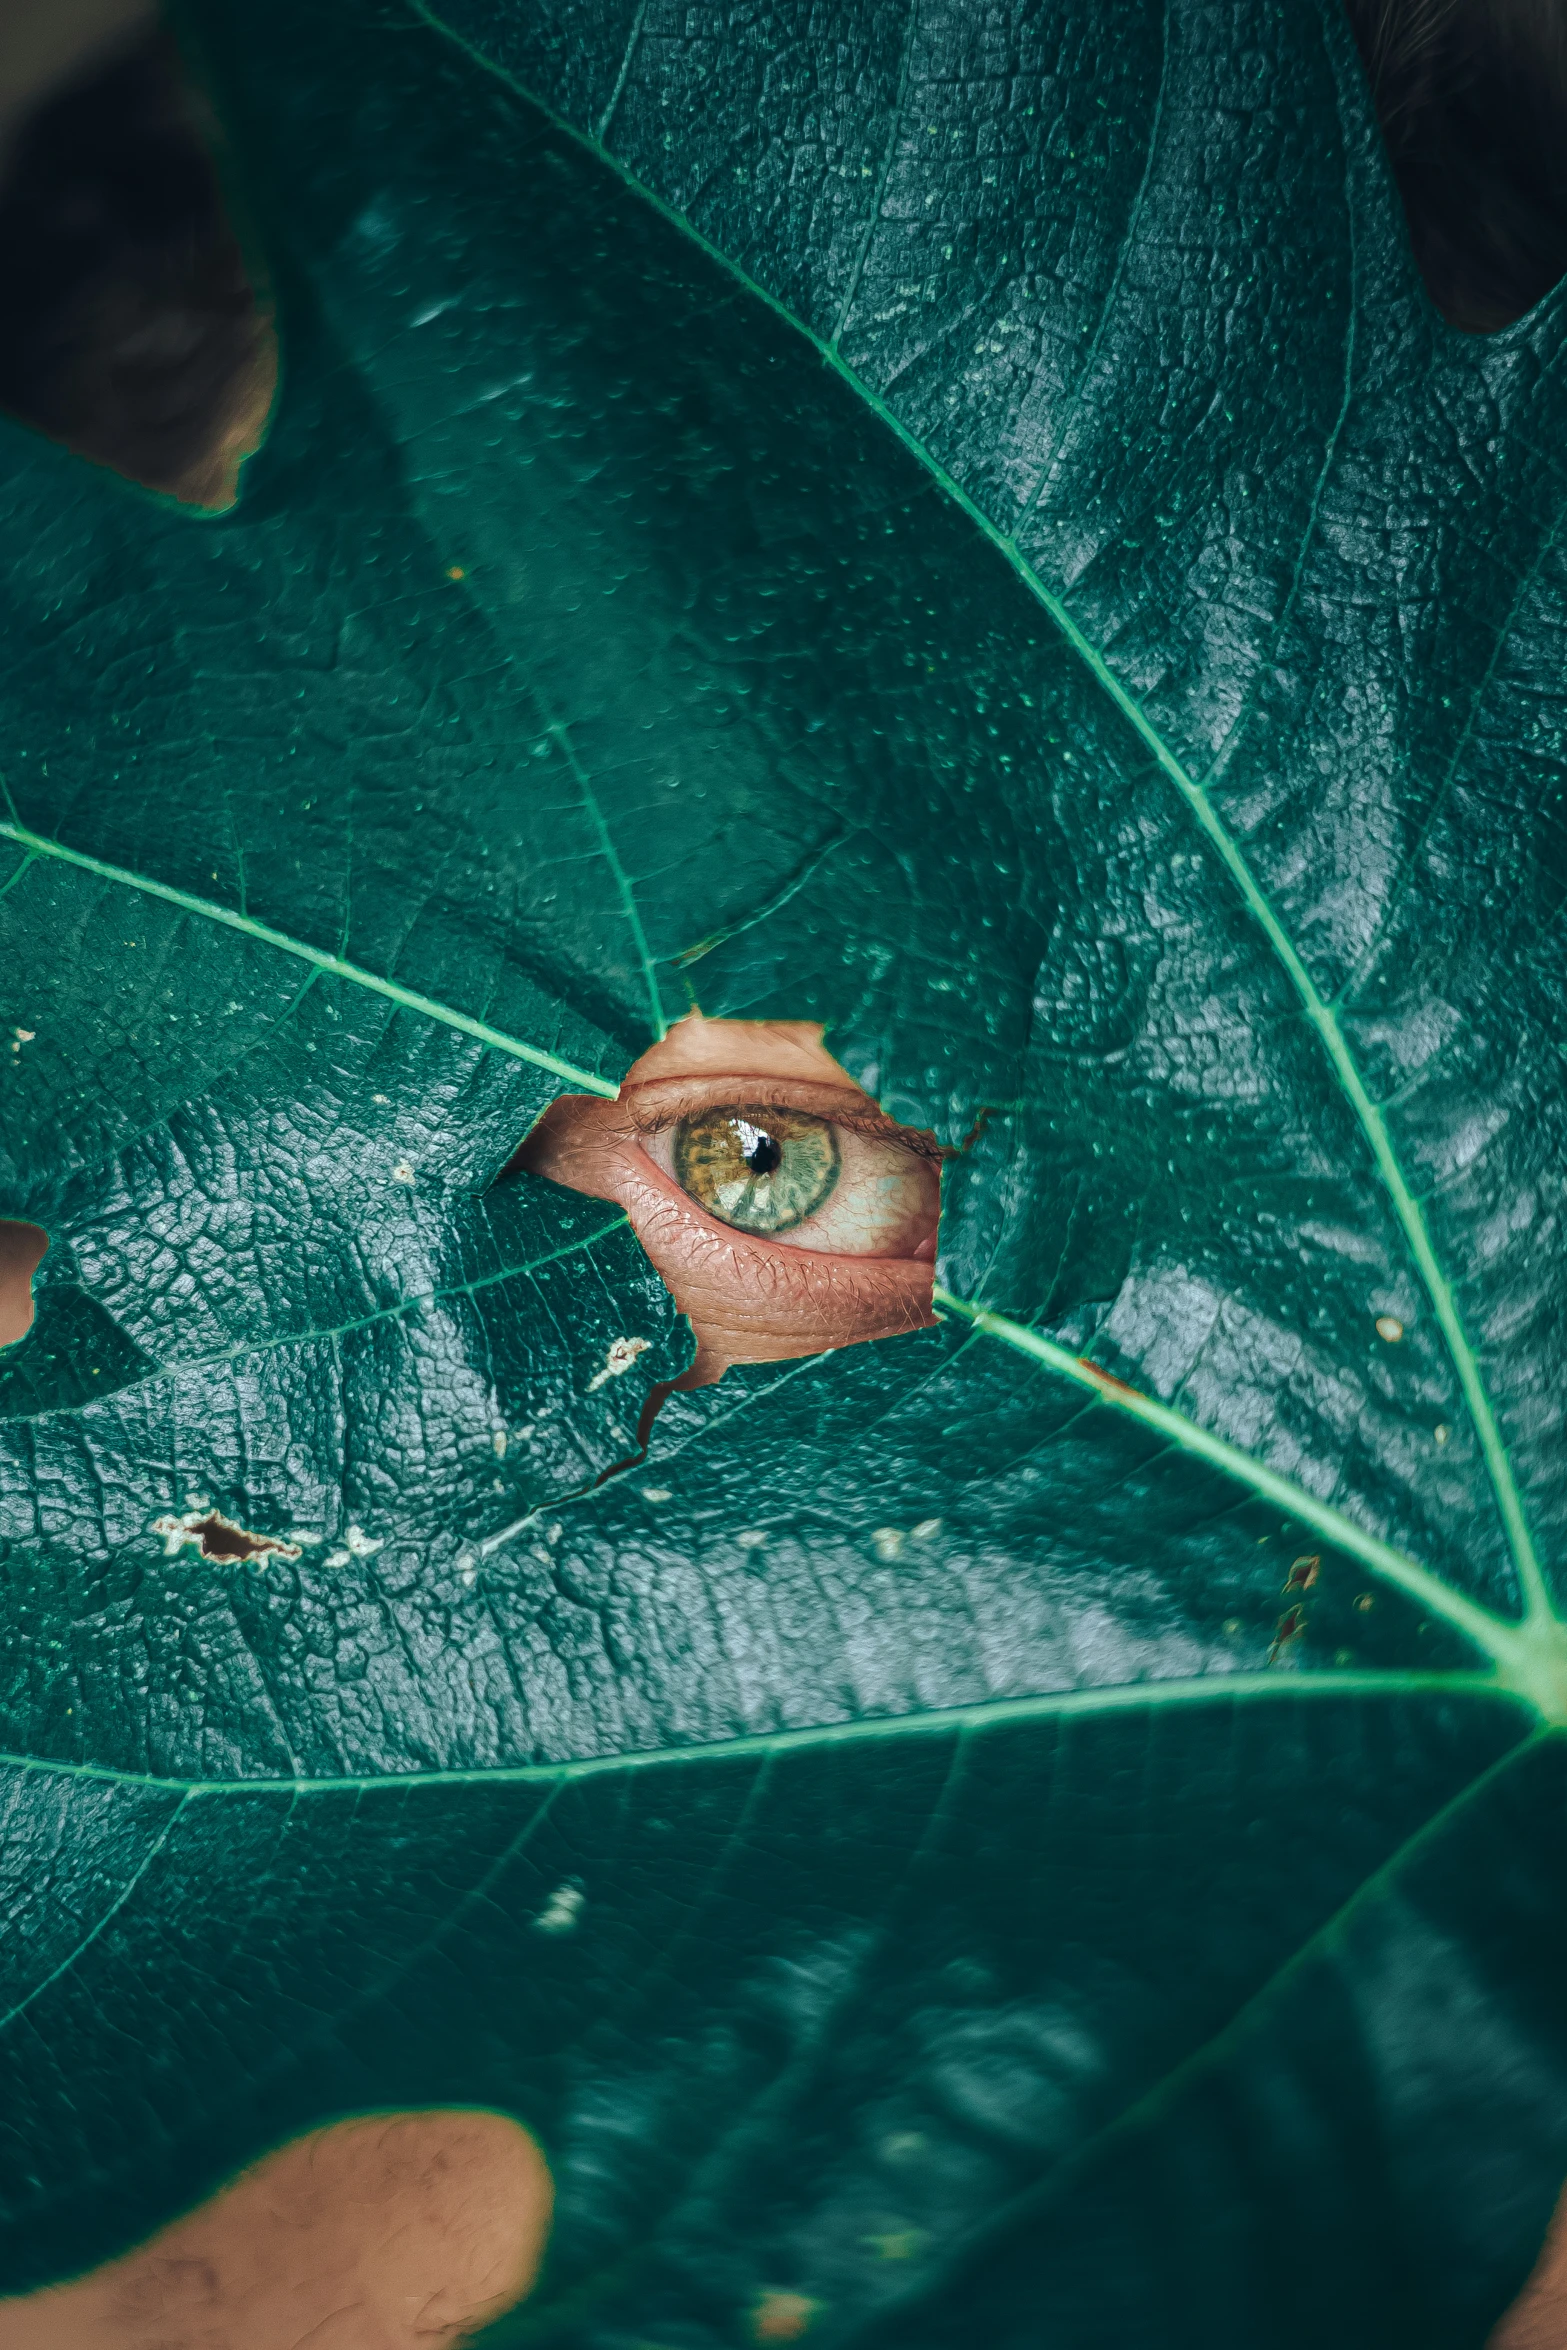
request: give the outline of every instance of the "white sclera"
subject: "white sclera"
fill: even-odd
[[[776,1235],[745,1234],[759,1244],[835,1254],[911,1258],[933,1230],[939,1205],[939,1163],[892,1139],[871,1135],[833,1123],[841,1160],[838,1178],[821,1209]],[[674,1163],[674,1123],[670,1127],[642,1135],[643,1148],[660,1170],[678,1184]],[[714,1105],[706,1114],[737,1114],[748,1105]],[[702,1202],[686,1190],[694,1206],[706,1213]]]

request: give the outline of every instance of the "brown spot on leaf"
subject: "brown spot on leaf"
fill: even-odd
[[[1297,1558],[1291,1565],[1283,1589],[1285,1595],[1298,1591],[1310,1590],[1318,1579],[1321,1565],[1320,1556],[1314,1554]]]
[[[1304,1634],[1307,1622],[1305,1609],[1297,1605],[1285,1611],[1278,1620],[1267,1660],[1269,1666],[1281,1662]]]
[[[301,1554],[301,1545],[282,1538],[247,1531],[211,1507],[199,1506],[179,1516],[167,1515],[155,1521],[152,1530],[165,1538],[168,1555],[174,1556],[188,1541],[205,1557],[218,1561],[241,1562],[269,1554],[296,1560]]]
[[[804,2336],[820,2306],[816,2301],[797,2292],[770,2291],[763,2294],[753,2309],[751,2321],[752,2339],[759,2344],[797,2341]]]

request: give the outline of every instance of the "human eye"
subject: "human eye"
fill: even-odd
[[[929,1324],[943,1152],[929,1135],[896,1125],[853,1083],[805,1025],[703,1021],[697,1016],[637,1062],[614,1102],[571,1095],[554,1104],[518,1156],[524,1169],[622,1204],[647,1253],[696,1331],[699,1352],[689,1383],[713,1379],[732,1363],[807,1355]]]
[[[939,1161],[924,1138],[867,1118],[845,1105],[837,1116],[777,1100],[703,1103],[640,1131],[647,1156],[708,1215],[742,1233],[802,1249],[859,1256],[913,1258],[932,1254],[939,1204]]]

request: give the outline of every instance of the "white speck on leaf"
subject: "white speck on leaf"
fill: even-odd
[[[401,1184],[412,1185],[416,1182],[415,1171],[407,1161],[401,1161],[392,1169],[392,1180]]]
[[[537,1932],[553,1936],[565,1935],[575,1931],[586,1903],[586,1895],[580,1886],[568,1881],[557,1887],[534,1923]]]
[[[896,1561],[902,1553],[906,1538],[903,1530],[893,1527],[882,1527],[874,1531],[871,1537],[872,1545],[878,1558],[887,1564]]]
[[[497,1459],[504,1459],[507,1450],[508,1440],[508,1433],[506,1429],[500,1428],[495,1431],[492,1437],[492,1449]]]
[[[939,1516],[918,1522],[912,1529],[912,1538],[918,1541],[931,1540],[942,1532],[943,1521]]]
[[[865,2247],[882,2261],[901,2261],[916,2257],[926,2241],[924,2230],[904,2227],[867,2235],[861,2239]]]
[[[753,1549],[765,1544],[767,1537],[765,1531],[752,1529],[739,1533],[736,1538],[739,1547],[743,1549]]]
[[[607,1352],[603,1366],[588,1382],[587,1393],[595,1392],[610,1380],[621,1376],[630,1369],[637,1357],[650,1349],[651,1341],[643,1337],[621,1337],[612,1342]]]
[[[650,1504],[660,1504],[668,1501],[673,1497],[670,1489],[660,1487],[644,1488],[643,1498]]]
[[[1404,1335],[1404,1324],[1399,1318],[1390,1314],[1384,1314],[1376,1317],[1375,1328],[1378,1336],[1388,1344],[1399,1343]]]
[[[1447,1424],[1438,1424],[1433,1431],[1434,1441],[1439,1447],[1444,1446],[1449,1442],[1451,1432]]]
[[[352,1557],[367,1558],[375,1555],[384,1544],[384,1538],[371,1538],[356,1524],[349,1524],[343,1539],[348,1552]]]

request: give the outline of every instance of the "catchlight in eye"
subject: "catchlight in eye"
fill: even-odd
[[[744,1232],[779,1235],[801,1224],[824,1204],[838,1180],[842,1160],[833,1126],[825,1120],[781,1107],[765,1109],[716,1107],[681,1120],[674,1133],[673,1170],[680,1185],[712,1215]]]

